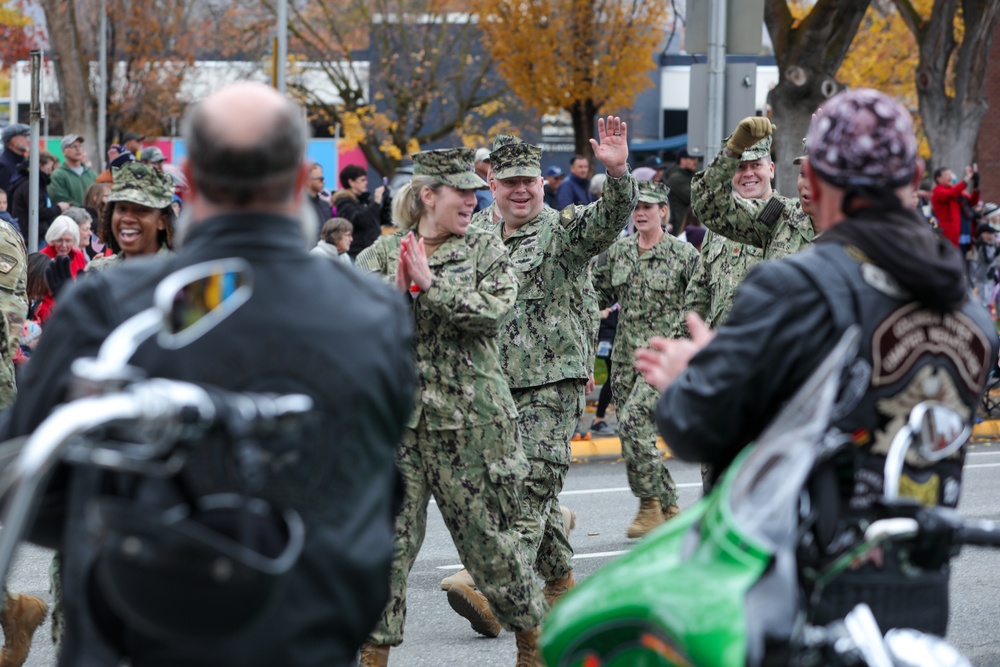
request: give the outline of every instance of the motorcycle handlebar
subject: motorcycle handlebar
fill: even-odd
[[[56,408],[25,442],[19,455],[4,478],[0,496],[4,499],[0,522],[0,581],[6,577],[17,544],[30,521],[46,475],[67,453],[68,446],[76,437],[104,427],[115,426],[139,435],[154,433],[160,428],[159,439],[170,447],[181,440],[194,438],[219,425],[238,438],[269,434],[287,428],[295,428],[313,406],[309,396],[241,393],[205,388],[191,383],[162,379],[151,379],[136,382],[121,391],[79,399]],[[166,454],[156,442],[146,443],[140,438],[132,449],[127,442],[120,447],[92,448],[83,463],[111,468],[136,460]]]
[[[964,520],[962,525],[956,530],[955,541],[960,544],[971,545],[1000,547],[1000,524],[994,521],[978,519],[974,520]]]

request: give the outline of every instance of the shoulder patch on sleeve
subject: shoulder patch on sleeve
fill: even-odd
[[[18,259],[10,254],[4,253],[0,253],[0,272],[7,274],[17,267],[18,263]]]
[[[560,220],[563,225],[573,222],[576,216],[575,209],[575,205],[571,204],[563,209],[560,213]]]

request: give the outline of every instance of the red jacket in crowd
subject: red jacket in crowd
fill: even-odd
[[[966,184],[963,180],[954,185],[937,185],[932,189],[931,200],[932,209],[942,233],[958,248],[959,243],[961,220],[961,212],[959,197],[965,194]],[[974,192],[966,195],[971,206],[975,206],[979,200],[979,192]]]

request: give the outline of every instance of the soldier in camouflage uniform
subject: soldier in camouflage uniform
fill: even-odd
[[[607,253],[607,261],[595,265],[593,277],[602,308],[618,302],[621,306],[615,344],[612,351],[612,389],[617,410],[622,447],[630,488],[641,501],[637,515],[627,530],[628,538],[638,538],[678,513],[676,486],[668,470],[663,466],[656,444],[656,430],[652,415],[659,395],[634,368],[633,354],[636,347],[645,347],[650,337],[672,330],[683,319],[685,312],[684,294],[699,262],[698,251],[691,245],[665,233],[663,228],[669,220],[668,188],[660,182],[640,181],[638,203],[633,219],[637,234],[617,241]]]
[[[776,259],[794,252],[812,241],[814,234],[812,221],[803,211],[797,200],[789,199],[771,192],[769,180],[773,177],[774,165],[770,157],[771,138],[774,127],[767,118],[750,117],[743,120],[727,141],[727,145],[706,170],[696,174],[692,183],[692,206],[697,217],[707,228],[734,241],[762,248],[764,259]],[[734,190],[734,178],[738,181],[741,177],[758,179],[760,193],[750,197],[738,195]],[[743,170],[752,170],[756,176],[743,176]]]
[[[706,233],[701,252],[701,264],[688,286],[686,297],[686,311],[697,313],[712,329],[721,325],[729,311],[736,291],[747,273],[764,255],[762,248],[746,243],[735,241],[710,230]],[[749,148],[740,155],[739,166],[731,178],[731,190],[735,191],[742,166],[759,161],[765,164],[769,173],[773,173],[773,166],[770,162],[771,137],[767,137]],[[738,201],[759,201],[761,197],[771,197],[770,180],[761,183],[761,191],[751,198],[739,196],[739,192],[732,194],[731,198]],[[687,336],[686,324],[682,321],[671,333],[671,337]]]
[[[736,242],[708,230],[705,236],[698,267],[688,285],[685,297],[685,312],[696,312],[712,329],[721,325],[727,315],[738,287],[749,270],[763,258],[762,250],[751,245]],[[671,337],[682,337],[687,335],[687,328],[682,317],[671,333]]]
[[[495,199],[488,206],[474,214],[472,224],[475,227],[482,227],[491,228],[497,221],[496,204]],[[498,149],[502,146],[517,143],[522,143],[520,139],[511,135],[496,135],[492,141],[491,152]],[[487,177],[487,181],[491,189],[493,189],[494,172],[491,159]]]
[[[13,403],[17,393],[13,359],[19,349],[23,327],[28,308],[26,288],[27,278],[26,251],[23,238],[11,224],[0,220],[0,308],[7,325],[0,328],[0,403],[0,409],[6,409]],[[47,612],[47,604],[37,597],[22,593],[8,593],[4,587],[3,596],[3,605],[0,609],[0,626],[3,630],[4,644],[0,654],[0,665],[19,667],[26,659],[33,635],[38,626],[43,622]]]
[[[414,357],[418,371],[418,396],[399,450],[398,464],[406,485],[403,506],[397,518],[390,600],[381,620],[362,650],[362,665],[386,665],[389,647],[402,643],[406,598],[406,580],[424,537],[428,500],[435,498],[461,558],[481,591],[458,582],[448,590],[448,602],[482,634],[495,638],[503,625],[517,633],[518,665],[536,664],[538,628],[547,606],[529,566],[519,556],[515,523],[521,512],[520,492],[528,469],[518,433],[516,408],[501,366],[497,340],[501,326],[517,298],[517,279],[502,243],[492,232],[469,227],[476,202],[474,191],[487,185],[473,169],[474,150],[462,148],[422,152],[414,155],[414,178],[393,201],[393,218],[401,231],[382,237],[358,256],[356,267],[381,274],[412,296],[415,327]]]
[[[587,206],[569,206],[560,213],[544,205],[540,148],[520,142],[500,146],[491,152],[495,202],[503,219],[486,227],[504,241],[517,277],[518,295],[514,309],[501,328],[499,338],[502,363],[517,406],[519,427],[531,470],[525,485],[526,510],[518,526],[526,559],[546,582],[544,592],[551,603],[575,584],[572,576],[571,551],[558,498],[570,463],[570,440],[584,410],[584,388],[593,364],[590,321],[585,314],[585,279],[590,259],[609,248],[626,224],[637,199],[637,183],[628,171],[627,127],[616,116],[598,122],[599,141],[591,139],[597,159],[605,165],[608,175],[603,198]]]
[[[113,255],[95,257],[87,267],[85,271],[104,271],[131,257],[157,253],[163,254],[171,251],[173,229],[176,217],[172,207],[174,188],[174,181],[169,175],[138,162],[130,162],[111,171],[114,179],[108,203],[102,214],[98,232],[101,241],[113,250]]]

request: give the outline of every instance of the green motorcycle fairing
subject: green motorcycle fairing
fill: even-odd
[[[819,453],[839,385],[840,371],[856,347],[857,334],[852,328],[751,447],[742,450],[709,495],[645,537],[636,547],[587,578],[553,607],[544,623],[540,646],[548,667],[739,667],[760,665],[763,657],[765,637],[788,638],[800,615],[794,553],[798,532],[798,503],[804,484]]]

